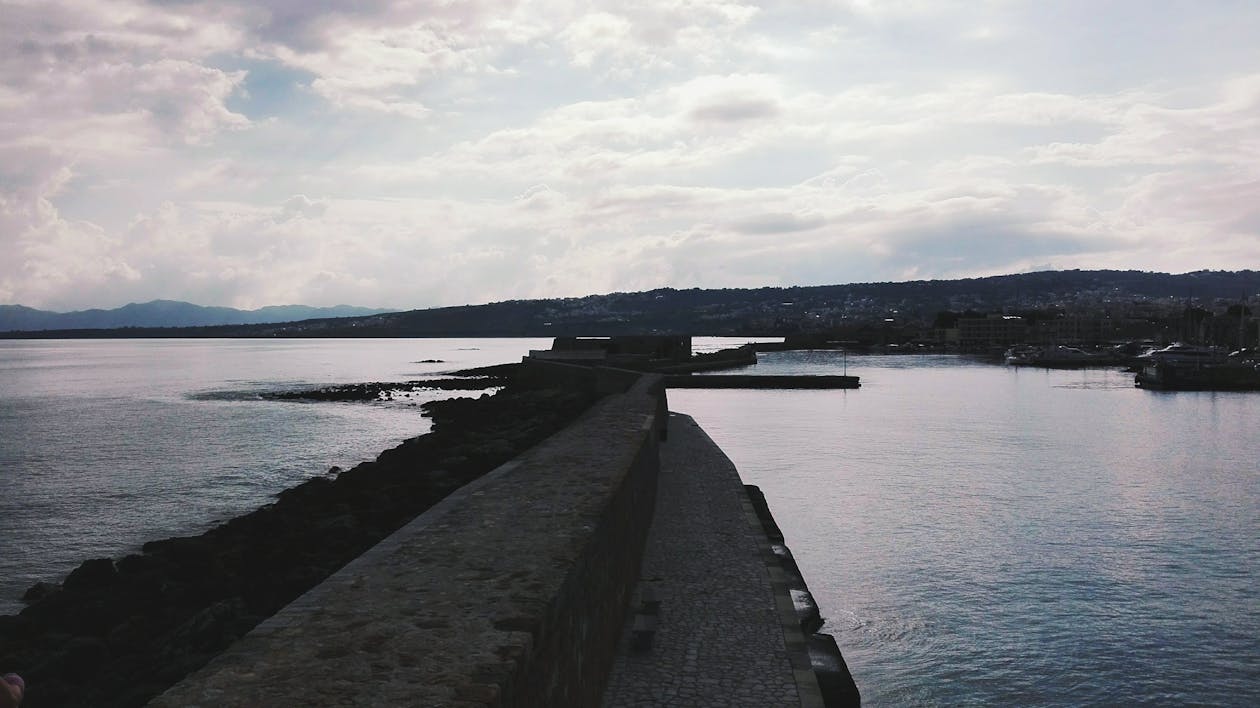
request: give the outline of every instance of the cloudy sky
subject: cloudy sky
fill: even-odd
[[[240,307],[293,303],[407,308],[662,287],[734,287],[962,277],[1054,268],[1131,268],[1165,271],[1260,268],[1260,4],[1251,0],[1015,1],[989,0],[644,0],[610,3],[558,0],[0,0],[0,302],[63,310],[165,298]]]

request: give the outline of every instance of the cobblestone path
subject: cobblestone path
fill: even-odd
[[[722,707],[817,706],[817,683],[810,671],[796,672],[784,636],[784,624],[796,621],[789,609],[785,620],[783,599],[776,600],[769,575],[767,543],[749,510],[740,478],[732,463],[690,417],[671,413],[668,440],[661,446],[661,466],[657,504],[634,602],[622,638],[603,703],[606,708],[651,706]],[[651,648],[646,650],[632,646],[639,598],[659,599]]]

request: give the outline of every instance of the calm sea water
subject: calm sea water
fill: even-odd
[[[1260,704],[1260,394],[1150,392],[1133,389],[1131,375],[1109,370],[1066,371],[1016,370],[949,357],[850,357],[846,367],[864,383],[855,391],[670,391],[671,408],[693,415],[734,460],[745,480],[762,487],[869,705]],[[149,539],[192,533],[269,501],[276,492],[337,465],[347,467],[429,427],[410,403],[314,404],[260,400],[262,391],[335,383],[407,380],[463,367],[512,361],[546,340],[122,340],[0,343],[0,612],[17,610],[19,593],[36,580],[57,580],[85,558],[122,555]],[[838,373],[847,363],[837,352],[789,352],[763,355],[755,373]],[[701,340],[697,349],[713,349],[719,340]]]
[[[499,340],[410,339],[406,340],[158,340],[0,341],[0,586],[0,614],[18,611],[20,594],[35,581],[57,581],[86,558],[123,556],[147,540],[199,533],[214,524],[268,503],[277,492],[338,465],[347,468],[430,428],[415,405],[421,401],[463,394],[440,392],[391,403],[312,403],[260,400],[260,392],[342,383],[410,380],[460,368],[515,361],[531,348],[549,347],[549,340],[509,339]]]
[[[670,408],[692,414],[735,462],[746,481],[761,486],[869,705],[1260,705],[1260,394],[1134,390],[1131,375],[1111,370],[1053,371],[1009,368],[939,356],[849,357],[847,371],[862,377],[862,389],[849,391],[670,391]],[[835,352],[765,353],[753,373],[838,373],[846,361]]]

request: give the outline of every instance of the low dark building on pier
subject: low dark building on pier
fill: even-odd
[[[641,360],[679,362],[688,362],[692,355],[691,337],[684,335],[643,335],[637,336],[589,337],[556,337],[550,350],[532,351],[531,356],[538,358],[569,360]]]

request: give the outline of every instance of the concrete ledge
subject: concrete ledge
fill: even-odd
[[[816,708],[858,704],[854,702],[834,702],[813,659],[810,631],[804,630],[794,600],[793,581],[780,563],[764,521],[774,520],[759,513],[765,500],[743,484],[733,463],[692,418],[675,412],[669,441],[661,447],[661,464],[656,515],[651,526],[634,609],[627,613],[623,636],[603,708],[636,708],[640,706],[687,706],[691,708],[728,708],[732,706],[798,706]]]
[[[860,387],[860,377],[841,375],[753,375],[732,374],[728,375],[668,375],[666,385],[670,388],[731,388],[754,389],[855,389]]]
[[[654,506],[664,392],[661,376],[646,376],[598,403],[573,425],[532,450],[447,498],[262,624],[218,658],[153,701],[152,706],[583,706],[598,705],[639,565]]]
[[[756,485],[745,485],[747,514],[750,520],[764,536],[767,543],[764,554],[793,667],[796,673],[803,706],[824,706],[828,708],[858,708],[861,704],[860,692],[833,637],[819,631],[824,625],[818,608],[772,514],[762,491]]]

